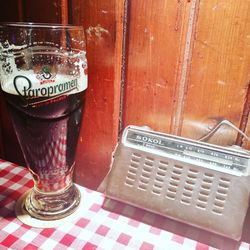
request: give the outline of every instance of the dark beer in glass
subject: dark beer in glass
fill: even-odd
[[[33,177],[34,184],[25,201],[25,208],[33,217],[44,220],[54,220],[62,218],[74,212],[80,203],[80,194],[73,182],[74,160],[83,111],[84,97],[87,86],[87,63],[86,59],[84,29],[79,26],[18,23],[5,23],[0,25],[0,77],[1,87],[10,112],[16,134],[20,144],[28,167]]]

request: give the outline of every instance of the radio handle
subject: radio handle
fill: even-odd
[[[205,135],[198,140],[204,142],[205,142],[213,136],[222,125],[227,125],[234,129],[235,130],[243,136],[250,142],[250,137],[249,137],[242,131],[238,128],[231,122],[227,120],[222,120],[221,122],[216,125]]]

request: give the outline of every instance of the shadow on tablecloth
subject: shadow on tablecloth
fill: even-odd
[[[21,196],[21,192],[17,192],[17,190],[14,190],[10,188],[4,188],[0,186],[0,218],[5,218],[5,219],[9,218],[13,218],[16,217],[15,212],[15,206],[17,199]]]
[[[195,249],[208,249],[208,246],[224,250],[230,250],[239,249],[241,245],[243,245],[246,243],[250,244],[250,208],[248,211],[245,222],[241,241],[236,241],[192,226],[174,220],[169,218],[164,217],[160,215],[154,214],[145,210],[128,205],[121,202],[105,198],[102,208],[109,211],[118,217],[121,215],[128,218],[128,224],[137,227],[141,222],[151,226],[150,231],[156,231],[160,229],[169,232],[171,240],[181,244],[183,244],[184,240],[188,239],[192,241],[198,242],[199,247]],[[225,227],[228,225],[225,221]]]

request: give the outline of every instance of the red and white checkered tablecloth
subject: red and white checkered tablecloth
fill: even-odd
[[[185,249],[205,250],[220,249],[230,250],[231,249],[250,250],[250,213],[248,213],[241,243],[220,236],[203,231],[198,229],[145,211],[122,203],[106,199],[104,195],[100,193],[86,189],[84,189],[85,197],[83,197],[86,206],[80,217],[69,223],[64,224],[56,228],[43,229],[33,228],[22,223],[15,217],[14,208],[16,200],[26,191],[33,186],[33,182],[27,169],[5,161],[0,160],[0,250],[5,249],[12,249],[17,250],[24,249],[28,250],[39,249],[75,249],[83,249],[87,250],[96,249],[114,250],[131,249],[145,250],[158,249],[168,250]]]

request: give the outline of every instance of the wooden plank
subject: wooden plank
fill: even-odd
[[[246,136],[250,137],[250,122],[249,118],[250,110],[250,79],[249,81],[247,90],[247,94],[243,111],[240,127],[241,131],[243,131],[248,135]],[[246,149],[250,150],[250,141],[245,138],[245,137],[238,135],[237,140],[237,145],[239,145]]]
[[[68,0],[60,0],[60,3],[61,7],[60,5],[61,15],[61,23],[64,24],[68,24],[69,14]]]
[[[86,31],[87,47],[88,68],[89,86],[86,93],[86,102],[77,154],[76,155],[76,181],[85,186],[96,189],[109,169],[112,151],[117,140],[119,113],[120,85],[120,63],[122,36],[122,30],[123,1],[107,0],[97,0],[87,1],[73,0],[71,4],[73,24],[83,25]]]
[[[123,127],[129,124],[146,125],[154,129],[167,132],[171,131],[173,119],[173,113],[178,92],[177,89],[177,84],[179,80],[179,71],[181,67],[183,58],[184,40],[186,37],[188,12],[190,11],[190,3],[187,1],[167,1],[169,0],[159,1],[152,0],[150,1],[139,0],[137,1],[130,1],[129,16],[129,24],[127,38],[127,61],[125,91],[124,109],[123,114]]]
[[[64,0],[45,0],[37,2],[38,1],[28,0],[23,0],[23,17],[26,22],[30,22],[51,23],[61,23],[62,19],[62,4],[66,4]]]
[[[11,1],[3,1],[1,2],[0,15],[0,22],[15,22],[20,21],[19,12],[19,0],[13,0]]]
[[[240,123],[239,128],[242,132],[248,133],[249,132],[249,126],[247,126],[248,124],[250,109],[250,81],[249,81],[247,89],[247,93],[246,96],[243,110]],[[238,133],[237,137],[236,142],[235,144],[239,146],[243,146],[249,149],[250,143],[250,141],[245,139],[248,139],[243,134],[239,133]],[[244,143],[245,140],[248,143]],[[247,130],[248,128],[248,131],[245,130]],[[249,135],[248,137],[250,137]]]
[[[193,40],[193,49],[190,55],[190,70],[186,80],[188,85],[187,93],[183,100],[182,120],[183,126],[181,131],[182,135],[196,139],[202,136],[206,133],[216,124],[223,119],[227,119],[239,126],[241,119],[245,101],[247,94],[247,88],[249,81],[250,55],[250,2],[243,0],[236,1],[232,0],[213,0],[209,1],[201,0],[200,2],[197,23],[194,23],[195,29]],[[237,133],[226,127],[222,127],[211,142],[227,145],[235,143]]]

